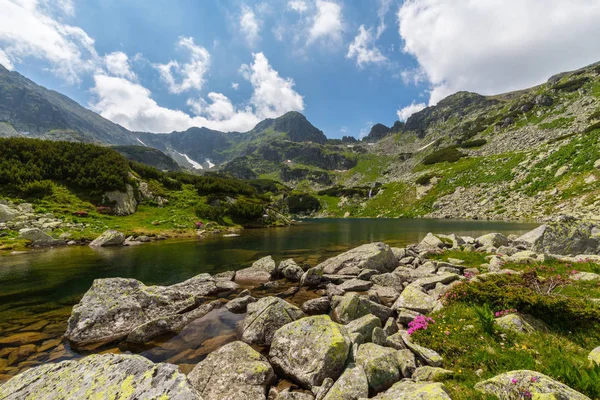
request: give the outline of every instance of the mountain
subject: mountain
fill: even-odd
[[[148,165],[161,171],[176,171],[180,169],[180,166],[173,159],[162,152],[160,150],[149,147],[141,146],[127,145],[125,146],[112,146],[112,148],[128,159],[137,162]]]

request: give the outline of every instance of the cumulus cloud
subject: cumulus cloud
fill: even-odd
[[[112,74],[116,76],[123,77],[132,80],[137,80],[136,74],[132,70],[129,61],[128,56],[122,52],[118,51],[116,52],[110,53],[104,56],[106,69]]]
[[[94,76],[95,85],[92,91],[95,98],[90,107],[106,118],[118,123],[131,130],[161,133],[187,129],[196,126],[225,131],[246,131],[251,129],[261,120],[268,117],[275,117],[292,110],[300,111],[304,109],[303,99],[293,88],[294,84],[293,80],[281,77],[277,71],[272,68],[265,56],[261,53],[256,53],[252,64],[241,66],[242,75],[253,85],[253,94],[248,104],[240,108],[236,107],[223,93],[209,92],[207,99],[199,98],[188,99],[187,104],[194,115],[160,106],[153,100],[150,90],[137,83],[121,77],[109,76],[101,72]]]
[[[446,95],[459,90],[466,90],[489,94],[510,91],[539,84],[558,71],[575,69],[600,59],[600,47],[597,40],[600,35],[600,2],[584,0],[489,0],[483,1],[461,0],[406,0],[398,11],[399,32],[404,42],[404,51],[415,57],[432,85],[430,104],[435,104]]]
[[[260,37],[260,27],[261,23],[257,18],[253,10],[250,7],[243,5],[239,20],[240,30],[245,39],[250,46],[254,46]]]
[[[205,82],[205,76],[209,70],[211,57],[209,53],[204,47],[196,45],[192,37],[180,37],[176,47],[188,53],[189,58],[187,62],[182,63],[172,60],[165,64],[155,64],[155,68],[159,71],[162,79],[167,85],[169,91],[176,94],[191,90],[201,90]]]
[[[292,1],[288,1],[288,8],[301,14],[307,11],[308,7],[306,1],[302,0],[290,0]]]
[[[14,67],[12,63],[8,57],[4,52],[4,51],[0,49],[0,65],[2,65],[9,70],[12,70]]]
[[[59,22],[51,11],[56,9],[61,12],[71,12],[69,6],[73,3],[64,0],[58,3],[56,8],[48,5],[55,3],[40,2],[33,0],[0,0],[0,45],[5,63],[14,65],[23,62],[30,57],[42,60],[48,63],[52,72],[71,84],[80,82],[81,75],[96,68],[99,58],[94,48],[94,40],[84,31],[80,28]]]
[[[397,115],[399,120],[403,122],[407,120],[411,115],[424,109],[427,106],[423,103],[418,103],[417,105],[414,101],[413,103],[397,111]]]
[[[371,29],[365,29],[364,25],[359,26],[359,32],[352,43],[349,45],[346,57],[350,59],[356,59],[356,62],[359,68],[363,68],[368,64],[383,64],[388,60],[375,45],[375,39],[373,36]]]
[[[316,3],[316,13],[311,19],[311,23],[308,34],[308,44],[321,40],[336,43],[340,42],[342,37],[343,27],[342,9],[341,5],[333,1],[317,0]]]

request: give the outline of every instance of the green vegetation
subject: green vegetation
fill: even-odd
[[[591,79],[588,77],[582,77],[577,79],[569,80],[564,81],[566,82],[559,83],[553,86],[553,89],[557,91],[573,92],[579,89],[586,83]]]
[[[425,157],[422,162],[422,164],[427,165],[435,164],[443,162],[448,162],[450,163],[455,162],[466,156],[465,154],[457,150],[456,146],[450,146],[438,150]]]
[[[286,198],[286,202],[289,208],[289,211],[294,214],[306,214],[318,211],[321,207],[319,200],[315,197],[304,193],[292,193]]]
[[[415,180],[415,183],[418,185],[427,185],[430,183],[431,179],[435,177],[435,174],[424,174],[426,175],[422,175]]]
[[[478,139],[474,140],[471,140],[463,142],[462,143],[458,145],[458,147],[465,148],[473,148],[480,147],[486,144],[488,140],[484,139]]]
[[[550,122],[546,123],[540,123],[539,126],[540,129],[554,129],[565,128],[569,127],[572,123],[574,121],[575,117],[561,117],[563,118],[558,118]]]

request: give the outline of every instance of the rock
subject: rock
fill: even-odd
[[[303,318],[288,324],[276,331],[272,341],[269,356],[272,364],[281,370],[285,374],[306,387],[320,386],[326,378],[337,379],[342,372],[350,349],[350,340],[344,327],[333,322],[327,315]]]
[[[368,398],[368,389],[369,389],[367,377],[362,367],[354,365],[349,365],[328,392],[324,399],[325,400],[356,400],[360,398]]]
[[[217,288],[209,274],[201,274],[184,282],[165,287],[159,286],[146,286],[141,282],[134,279],[116,278],[96,279],[91,287],[81,300],[73,309],[69,319],[65,337],[78,345],[123,339],[136,328],[151,321],[186,312],[192,312],[204,296],[216,294]]]
[[[373,295],[377,297],[381,303],[386,306],[391,307],[398,298],[400,294],[397,290],[391,287],[382,286],[378,285],[374,285],[369,291],[369,295]]]
[[[214,279],[218,281],[233,281],[235,277],[236,273],[235,271],[224,271],[213,275]],[[241,292],[239,297],[243,297]],[[250,293],[248,290],[247,292],[248,296]]]
[[[123,244],[125,240],[124,234],[115,230],[107,230],[89,244],[89,246],[94,247],[118,246]]]
[[[358,279],[361,280],[369,280],[374,276],[379,274],[380,272],[376,270],[370,269],[364,269],[360,271],[360,272],[357,276]]]
[[[544,95],[537,95],[534,100],[534,103],[537,105],[546,106],[550,106],[553,104],[553,100],[550,96]]]
[[[421,278],[414,281],[410,286],[419,287],[424,290],[430,290],[434,288],[439,284],[445,284],[443,285],[449,284],[459,279],[459,277],[457,274],[449,273],[444,273],[429,277]]]
[[[362,342],[366,342],[371,341],[372,333],[375,328],[381,328],[382,325],[380,319],[375,316],[371,314],[366,315],[350,322],[345,326],[349,334],[357,333],[362,336]]]
[[[412,375],[412,379],[416,381],[436,381],[443,380],[449,378],[453,375],[453,371],[447,370],[442,368],[427,366],[423,366],[416,369]]]
[[[487,247],[493,247],[497,248],[501,246],[508,246],[510,243],[508,239],[503,235],[499,233],[489,233],[481,236],[476,239],[482,246]]]
[[[344,282],[340,285],[338,285],[338,289],[342,290],[344,292],[359,292],[366,291],[372,287],[373,283],[369,281],[365,281],[358,279],[351,279]]]
[[[242,313],[246,312],[248,304],[253,303],[257,301],[253,296],[248,295],[246,296],[238,296],[237,298],[233,299],[226,303],[226,307],[230,312],[235,313]]]
[[[79,360],[70,360],[57,363],[49,363],[26,371],[14,377],[0,387],[0,398],[9,399],[37,398],[42,399],[87,399],[92,394],[102,398],[139,399],[158,399],[203,400],[200,394],[188,381],[185,375],[179,372],[177,366],[165,363],[155,364],[142,356],[130,355],[103,354],[105,355],[90,355]]]
[[[398,350],[402,350],[407,348],[405,344],[401,334],[399,332],[392,335],[389,335],[386,339],[386,347],[390,347],[395,349]]]
[[[245,342],[251,344],[266,345],[270,345],[276,330],[289,323],[304,317],[304,313],[298,308],[282,299],[275,297],[264,297],[255,302],[248,305],[241,338]]]
[[[572,280],[579,281],[596,281],[600,280],[600,275],[595,273],[585,272],[578,272],[570,276],[571,281]]]
[[[451,399],[444,385],[440,383],[427,383],[408,381],[402,381],[395,384],[384,393],[379,394],[371,399],[376,400],[396,400],[400,399],[405,400],[451,400]]]
[[[429,313],[434,309],[436,302],[435,300],[421,290],[420,290],[418,286],[414,286],[411,284],[405,288],[405,289],[400,295],[392,307],[393,310],[406,309],[424,314]]]
[[[105,193],[103,197],[103,203],[115,204],[111,207],[114,214],[120,216],[124,216],[129,215],[135,213],[138,204],[135,196],[133,187],[127,183],[125,192],[118,191],[113,191]]]
[[[528,243],[533,251],[538,253],[564,255],[575,254],[600,254],[600,236],[598,233],[598,227],[595,223],[578,220],[573,218],[563,217],[554,222],[543,225],[528,233],[520,237],[519,240]]]
[[[416,358],[414,354],[411,350],[407,349],[399,349],[396,353],[401,373],[405,378],[413,377],[413,374],[417,367],[417,362]]]
[[[402,324],[406,326],[413,320],[418,316],[423,314],[417,312],[405,309],[398,309],[398,317],[397,319],[398,323]]]
[[[313,386],[311,389],[315,396],[315,400],[322,400],[333,385],[334,383],[333,379],[329,378],[325,378],[321,386]]]
[[[238,399],[243,400],[266,399],[267,389],[276,378],[274,371],[266,358],[248,345],[239,341],[235,341],[224,346],[208,355],[206,359],[197,364],[188,376],[190,382],[200,393],[204,400]]]
[[[439,354],[433,350],[424,347],[414,343],[410,340],[410,336],[407,331],[400,331],[399,334],[402,338],[405,344],[416,356],[424,361],[428,365],[435,367],[441,367],[443,360]]]
[[[285,391],[281,393],[274,399],[277,400],[313,400],[316,398],[311,394],[303,392],[295,392]]]
[[[371,281],[377,285],[386,287],[390,287],[394,289],[400,293],[404,288],[403,284],[406,280],[399,274],[395,272],[390,272],[392,273],[387,273],[371,277]]]
[[[293,259],[288,259],[281,262],[278,268],[279,274],[288,280],[294,282],[299,282],[301,279],[304,272],[301,267],[297,265]]]
[[[406,249],[404,248],[391,247],[391,249],[394,255],[398,261],[405,257],[406,257]]]
[[[588,356],[588,359],[598,365],[600,365],[600,346],[592,350]]]
[[[314,267],[307,270],[302,276],[300,282],[301,286],[314,287],[319,285],[323,277],[323,269],[319,267]]]
[[[390,308],[373,302],[355,293],[350,292],[341,297],[334,307],[331,318],[340,323],[345,324],[368,314],[373,314],[378,317],[381,321],[386,321],[391,316],[392,312]]]
[[[0,204],[0,223],[11,221],[21,214],[16,210],[6,205],[2,204]]]
[[[475,389],[485,394],[506,398],[518,397],[520,395],[519,391],[528,391],[534,399],[541,395],[553,395],[558,399],[581,400],[589,400],[588,397],[549,377],[536,371],[522,370],[517,370],[504,373],[482,382],[476,384]]]
[[[447,246],[445,244],[440,238],[430,232],[426,235],[418,245],[418,249],[421,251],[439,250]]]
[[[363,269],[373,269],[382,272],[387,272],[393,270],[396,266],[396,258],[388,245],[379,242],[363,245],[329,259],[318,265],[318,267],[322,268],[325,274],[334,274],[346,267],[357,267]]]
[[[309,315],[324,314],[328,312],[330,307],[330,299],[327,296],[323,297],[309,300],[303,303],[301,308],[305,313]]]
[[[390,317],[386,322],[383,329],[386,335],[386,337],[394,334],[398,332],[399,330],[398,326],[396,322],[393,317]]]
[[[509,314],[498,318],[496,318],[494,322],[500,327],[504,329],[512,331],[518,333],[530,333],[535,331],[536,329],[523,318],[519,315],[515,314]]]
[[[254,262],[252,266],[247,268],[236,271],[235,280],[237,282],[269,282],[276,274],[277,269],[275,262],[270,255]]]
[[[38,228],[25,228],[19,230],[19,238],[22,239],[31,241],[33,245],[42,246],[59,245],[63,245],[66,243],[62,240],[55,239]]]
[[[376,392],[380,392],[389,388],[401,378],[398,359],[396,350],[371,343],[367,343],[359,346],[356,358],[356,364],[362,367],[366,375],[369,384],[369,388]]]
[[[387,346],[387,336],[385,332],[382,328],[379,327],[375,327],[372,332],[371,337],[371,342],[378,345],[383,346]]]

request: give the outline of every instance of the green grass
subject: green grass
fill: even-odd
[[[438,254],[434,254],[430,256],[431,259],[440,261],[444,261],[448,262],[449,258],[459,259],[464,261],[464,265],[468,267],[478,267],[482,264],[487,263],[486,257],[489,255],[487,253],[475,252],[470,252],[459,250],[447,250],[442,253]]]
[[[358,158],[357,165],[349,170],[347,176],[351,176],[359,174],[360,178],[358,183],[371,184],[376,181],[381,176],[382,176],[393,160],[393,157],[382,156],[371,154],[365,154]]]
[[[565,128],[569,127],[572,123],[574,121],[575,117],[561,117],[563,118],[558,118],[552,121],[547,123],[543,123],[539,124],[540,129],[546,130],[549,129],[556,129]]]

